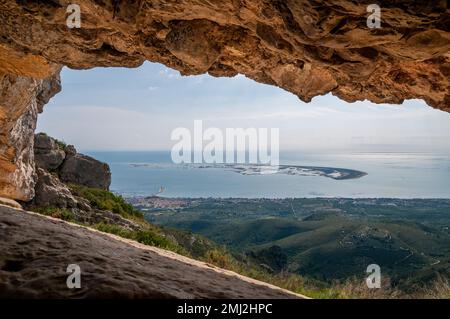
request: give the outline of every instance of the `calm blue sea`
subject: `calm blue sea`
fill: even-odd
[[[126,195],[153,195],[163,186],[165,190],[161,196],[172,197],[240,197],[255,198],[262,197],[273,198],[296,197],[386,197],[409,198],[450,198],[450,155],[426,153],[362,153],[340,154],[311,154],[281,153],[280,164],[311,166],[324,166],[354,169],[366,172],[368,175],[358,179],[338,180],[317,176],[261,175],[243,175],[224,169],[192,169],[172,164],[169,152],[85,152],[90,155],[109,164],[112,171],[112,181],[111,190]],[[143,164],[144,162],[150,165],[135,167],[129,164]]]

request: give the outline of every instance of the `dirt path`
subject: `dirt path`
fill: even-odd
[[[82,227],[48,217],[3,206],[0,207],[0,297],[63,298],[102,298],[111,297],[134,298],[301,298],[301,296],[255,280],[184,257],[174,253]],[[66,269],[69,264],[78,264],[81,269],[81,289],[69,289],[66,284],[67,276]]]

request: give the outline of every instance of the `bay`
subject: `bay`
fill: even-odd
[[[164,192],[159,196],[174,197],[215,197],[219,198],[232,197],[260,198],[315,197],[341,197],[364,198],[370,197],[397,198],[450,198],[450,154],[425,153],[367,152],[341,153],[315,153],[285,152],[280,154],[280,164],[287,165],[320,166],[360,170],[368,174],[358,179],[338,180],[321,176],[296,176],[272,174],[258,175],[242,175],[231,170],[214,168],[189,168],[184,165],[177,165],[172,163],[169,152],[160,151],[138,152],[101,152],[91,151],[86,153],[110,165],[112,173],[111,190],[126,196],[146,196],[156,194],[163,186]]]

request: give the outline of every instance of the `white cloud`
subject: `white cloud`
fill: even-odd
[[[176,79],[181,78],[181,74],[177,71],[170,69],[166,68],[164,69],[159,71],[158,74],[162,77],[170,79]]]

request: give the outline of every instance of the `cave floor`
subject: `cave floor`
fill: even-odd
[[[162,249],[148,246],[49,217],[0,205],[0,298],[187,298],[301,298],[303,297],[281,289]],[[70,274],[66,272],[69,264],[79,265],[81,272],[80,280],[81,287],[69,289],[66,282]]]

